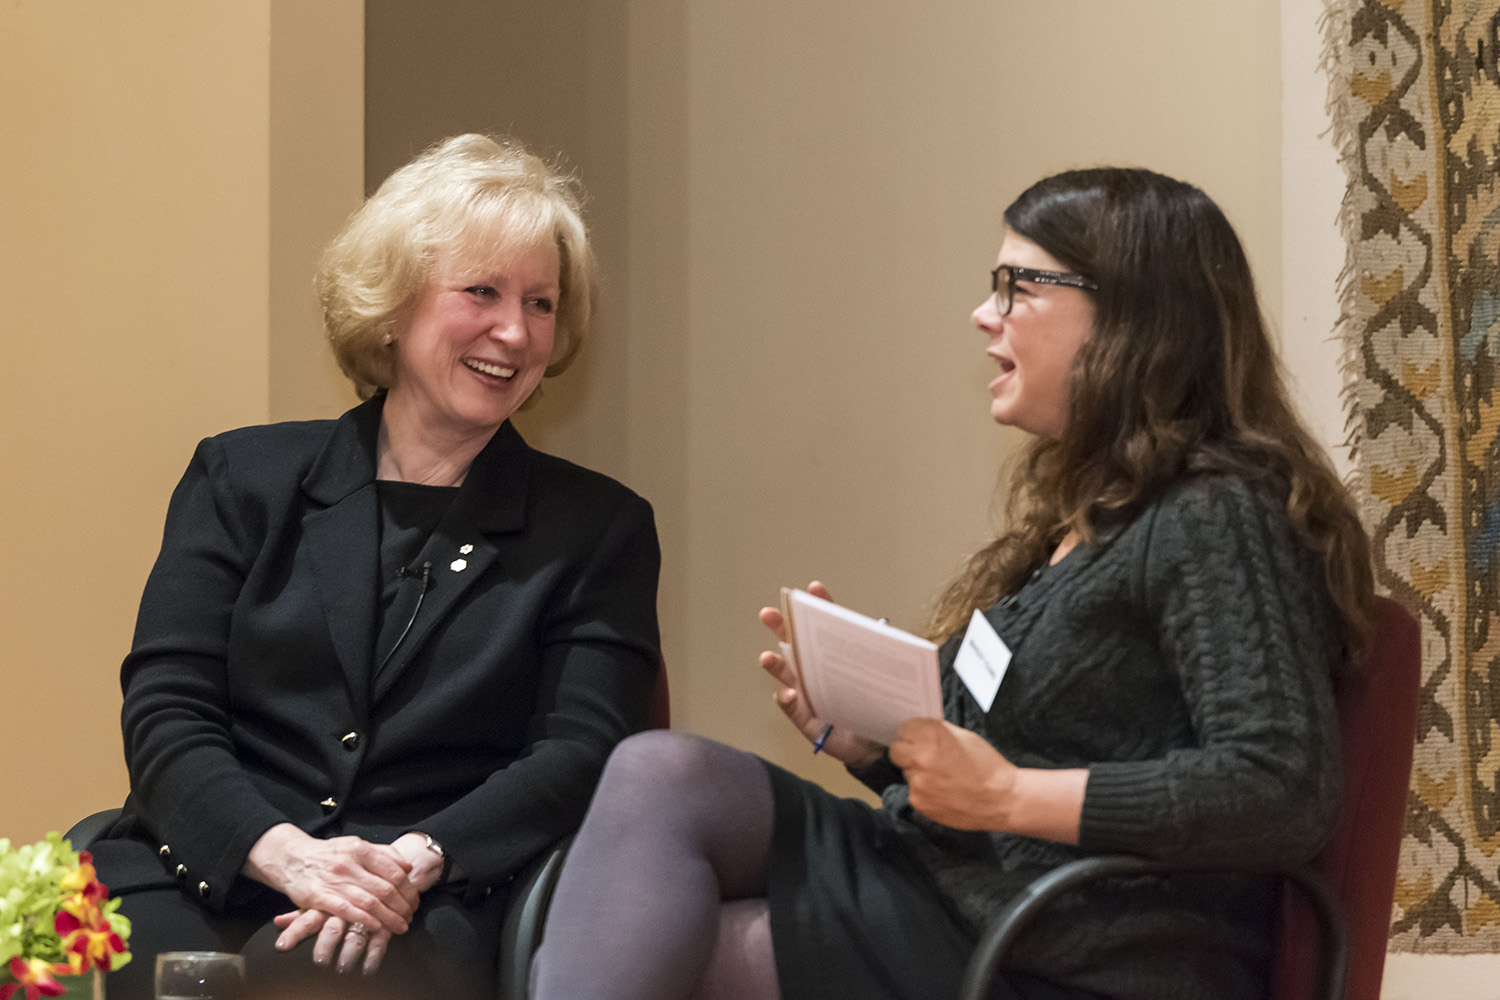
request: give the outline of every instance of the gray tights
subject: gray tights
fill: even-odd
[[[774,813],[770,781],[759,758],[688,734],[654,731],[627,738],[612,754],[586,818],[569,853],[547,919],[544,940],[533,967],[533,997],[542,1000],[779,1000],[765,891]]]

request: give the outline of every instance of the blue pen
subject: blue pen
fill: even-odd
[[[834,728],[832,724],[826,724],[812,746],[814,756],[823,750],[827,740],[831,734]]]

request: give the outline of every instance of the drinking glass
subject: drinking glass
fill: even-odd
[[[182,951],[161,953],[157,956],[155,971],[155,1000],[232,1000],[243,992],[245,972],[244,960],[241,955],[221,952]]]

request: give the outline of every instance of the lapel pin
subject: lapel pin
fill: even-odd
[[[459,551],[461,555],[467,555],[471,553],[474,548],[472,544],[465,544],[460,547]]]
[[[467,568],[467,561],[461,558],[459,559],[455,559],[450,565],[450,569],[455,572],[461,572]]]

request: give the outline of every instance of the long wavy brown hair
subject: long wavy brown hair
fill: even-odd
[[[1199,473],[1224,472],[1278,491],[1298,537],[1322,557],[1328,589],[1343,621],[1345,650],[1352,656],[1368,637],[1373,614],[1373,580],[1369,542],[1349,495],[1326,455],[1293,410],[1261,312],[1247,258],[1229,222],[1215,203],[1194,186],[1143,169],[1105,168],[1071,171],[1041,180],[1023,193],[1005,212],[1006,226],[1097,285],[1095,328],[1072,362],[1067,426],[1059,438],[1033,440],[1013,472],[1007,498],[1008,528],[972,557],[935,606],[928,634],[943,638],[965,626],[971,613],[1018,589],[1070,531],[1089,541],[1101,531],[1127,522],[1174,483]]]

